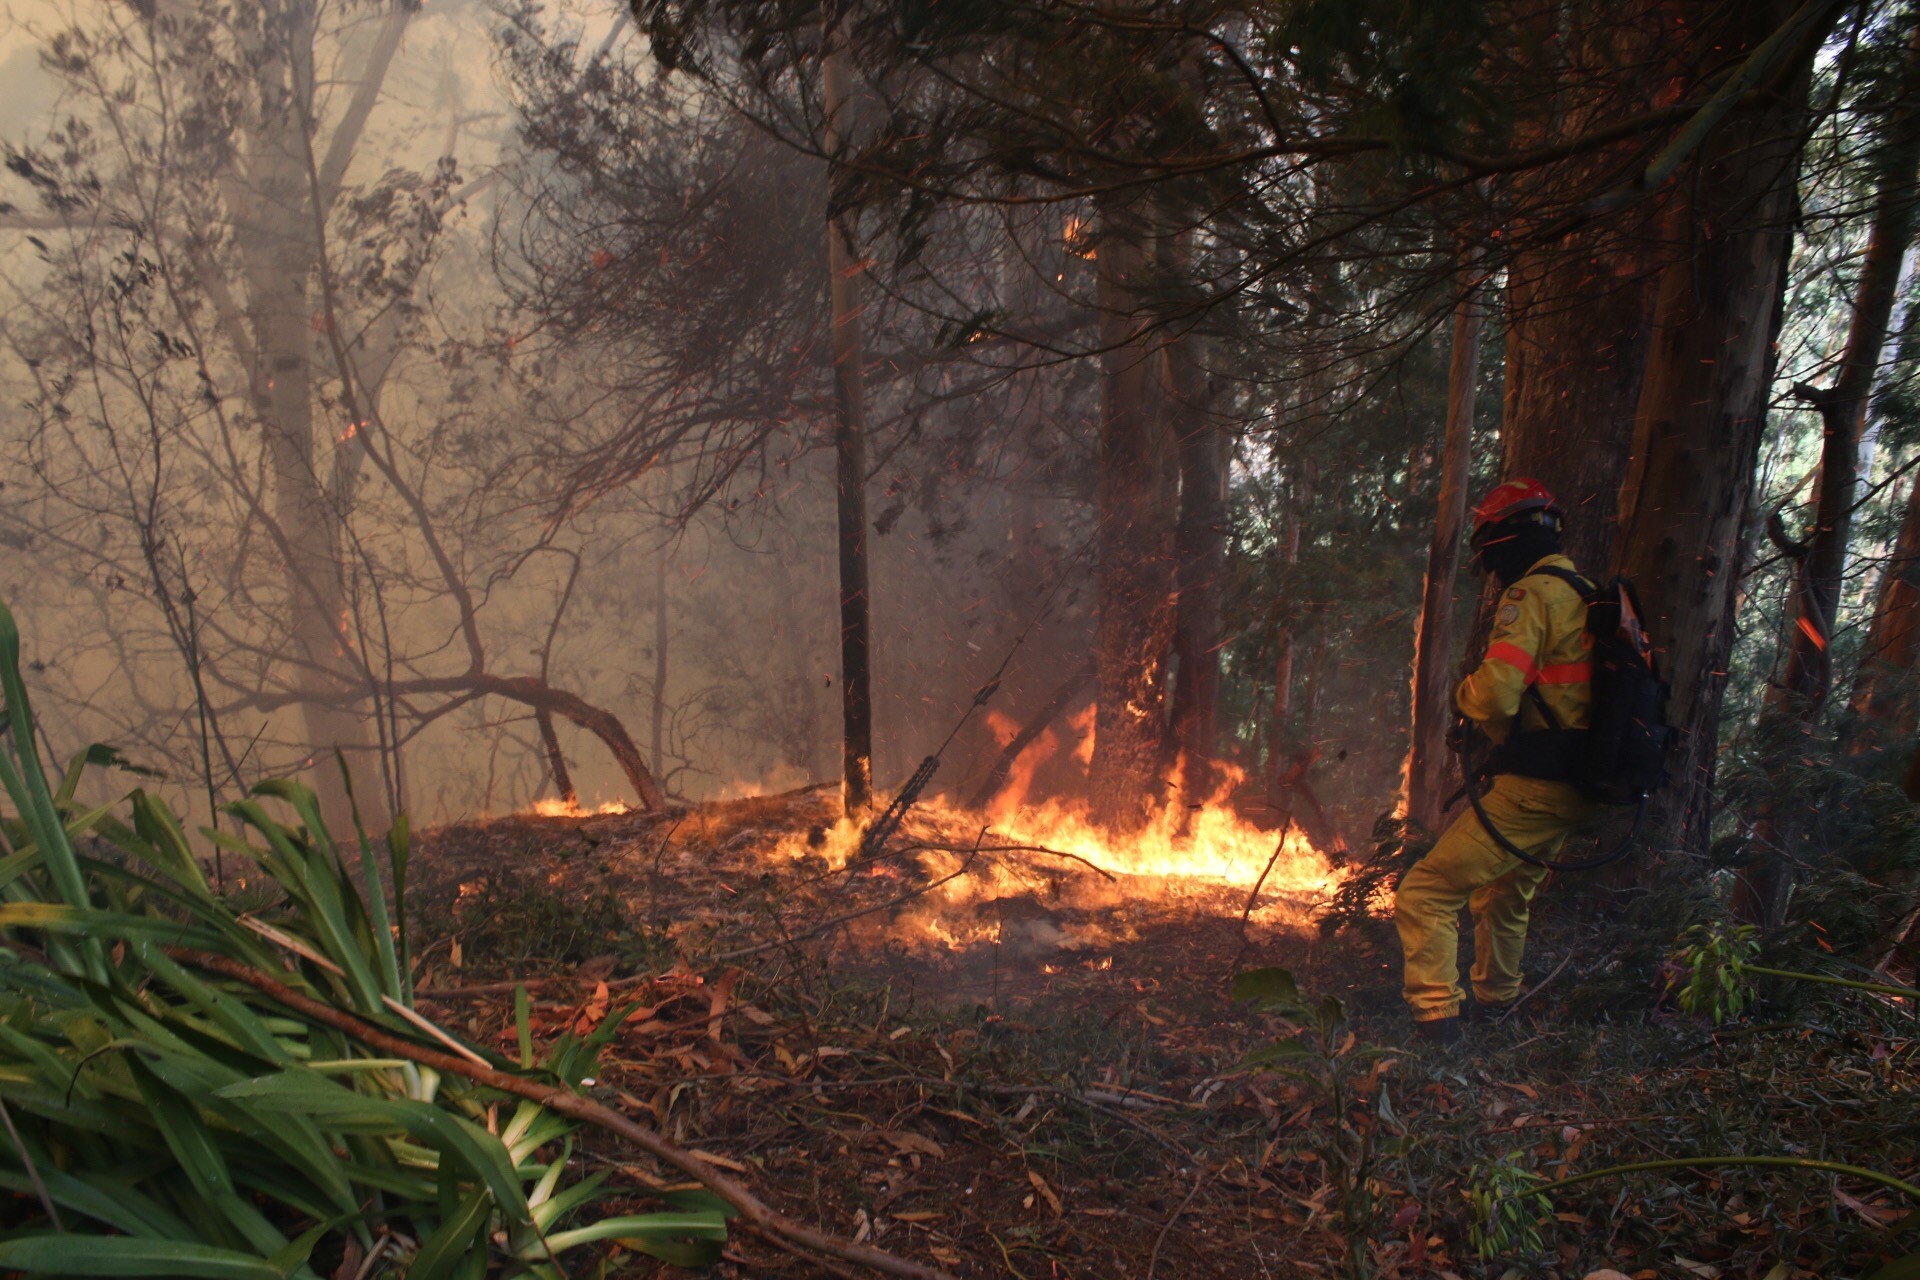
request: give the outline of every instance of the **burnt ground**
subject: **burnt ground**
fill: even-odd
[[[622,1005],[636,1005],[602,1059],[597,1094],[652,1121],[791,1215],[967,1277],[1489,1276],[1794,1277],[1858,1275],[1920,1246],[1898,1195],[1855,1177],[1751,1168],[1653,1172],[1589,1182],[1521,1206],[1513,1231],[1482,1261],[1469,1192],[1499,1162],[1553,1179],[1629,1161],[1704,1155],[1808,1155],[1914,1178],[1920,1141],[1914,1016],[1849,996],[1776,1007],[1720,1032],[1666,1010],[1624,964],[1614,931],[1576,892],[1547,890],[1528,967],[1545,981],[1508,1023],[1478,1030],[1464,1050],[1426,1051],[1407,1045],[1391,926],[1374,921],[1322,938],[1300,903],[1266,900],[1243,935],[1244,891],[1108,879],[1064,858],[926,851],[927,843],[970,847],[969,833],[910,826],[893,856],[833,873],[823,857],[830,800],[814,791],[656,816],[499,820],[432,831],[419,842],[410,897],[423,1007],[471,1036],[507,1047],[515,1037],[509,979],[532,979],[536,1034],[588,1029]],[[1295,1075],[1244,1066],[1250,1050],[1311,1033],[1229,998],[1235,971],[1285,965],[1312,997],[1337,996],[1348,1016],[1324,1055],[1288,1058]],[[734,1277],[844,1275],[739,1232],[715,1274]],[[630,1155],[589,1134],[586,1159],[651,1177]],[[675,1274],[647,1258],[614,1255],[608,1274]]]

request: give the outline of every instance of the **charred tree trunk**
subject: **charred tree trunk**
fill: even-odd
[[[860,328],[859,260],[830,165],[828,233],[834,387],[843,729],[843,809],[849,816],[867,810],[872,800],[872,709],[870,663],[870,608],[865,499],[866,465],[863,349]],[[845,113],[851,90],[851,68],[839,31],[839,14],[829,5],[823,39],[823,70],[827,149],[831,156],[841,150],[848,123]]]
[[[550,712],[543,709],[536,711],[536,722],[547,756],[551,775],[562,801],[569,806],[577,806],[578,798],[577,791],[571,778]]]
[[[1116,211],[1104,211],[1097,256],[1102,354],[1096,591],[1098,617],[1095,646],[1098,698],[1095,746],[1090,775],[1094,816],[1104,825],[1124,832],[1141,826],[1159,800],[1168,738],[1166,668],[1175,630],[1175,452],[1161,411],[1152,321],[1142,294],[1149,265],[1142,232]]]
[[[1770,350],[1780,313],[1805,111],[1804,77],[1767,105],[1734,112],[1712,133],[1686,182],[1693,253],[1662,270],[1647,368],[1636,416],[1633,464],[1620,499],[1621,571],[1635,579],[1672,688],[1670,717],[1679,732],[1670,785],[1655,804],[1646,836],[1653,848],[1704,852],[1708,841],[1720,708],[1733,636],[1734,608],[1771,368]],[[1730,9],[1717,30],[1702,30],[1694,37],[1723,47],[1752,48],[1787,18],[1786,5],[1774,0]]]
[[[1865,254],[1852,299],[1852,322],[1832,387],[1796,387],[1796,393],[1814,405],[1821,417],[1823,437],[1815,525],[1799,563],[1796,619],[1783,687],[1795,713],[1809,724],[1819,716],[1833,682],[1832,640],[1840,602],[1858,486],[1860,439],[1902,276],[1904,258],[1915,231],[1915,181],[1920,154],[1920,30],[1909,45],[1903,91],[1891,106],[1883,127],[1882,148],[1876,159],[1875,199]]]
[[[1477,294],[1478,276],[1469,275],[1462,283],[1465,291],[1455,309],[1449,376],[1448,397],[1433,538],[1430,544],[1422,606],[1416,629],[1409,756],[1406,767],[1406,814],[1430,831],[1438,831],[1450,768],[1444,742],[1452,712],[1451,657],[1454,643],[1455,591],[1466,512],[1483,313]]]
[[[1179,756],[1182,784],[1191,797],[1211,794],[1217,744],[1221,633],[1221,577],[1225,567],[1228,520],[1225,497],[1226,441],[1207,404],[1205,375],[1195,358],[1196,337],[1187,333],[1166,347],[1169,408],[1177,431],[1180,493],[1176,534],[1177,612],[1174,645],[1176,676],[1172,708],[1173,739]]]

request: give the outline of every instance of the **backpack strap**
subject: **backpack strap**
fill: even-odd
[[[1545,566],[1535,569],[1535,573],[1555,577],[1573,588],[1584,601],[1589,601],[1599,592],[1599,588],[1590,580],[1575,572],[1555,566]]]
[[[1599,587],[1578,573],[1556,566],[1542,566],[1534,572],[1559,579],[1574,589],[1584,603],[1590,603],[1599,593]],[[1529,684],[1526,691],[1530,695],[1537,710],[1551,731],[1558,733],[1565,731],[1564,726],[1549,706],[1540,692],[1537,684]]]

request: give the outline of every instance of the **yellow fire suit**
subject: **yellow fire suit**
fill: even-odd
[[[1475,956],[1471,977],[1476,998],[1484,1004],[1506,1004],[1518,998],[1530,902],[1548,872],[1508,854],[1489,836],[1469,806],[1451,823],[1430,852],[1406,874],[1396,894],[1395,920],[1405,957],[1404,995],[1417,1022],[1457,1016],[1464,996],[1458,982],[1458,914],[1469,905],[1475,921]],[[1569,558],[1546,556],[1501,594],[1486,657],[1455,693],[1458,708],[1501,742],[1517,723],[1524,729],[1549,728],[1526,691],[1534,684],[1564,729],[1587,728],[1591,701],[1590,637],[1585,630],[1585,604],[1572,585],[1540,571],[1549,566],[1574,570]],[[1595,805],[1570,783],[1500,773],[1484,796],[1483,806],[1495,827],[1513,845],[1550,861],[1571,831],[1592,817]]]

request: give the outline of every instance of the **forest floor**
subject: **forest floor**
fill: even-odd
[[[1538,1207],[1536,1240],[1515,1239],[1490,1263],[1472,1246],[1470,1190],[1480,1170],[1505,1159],[1552,1179],[1621,1162],[1710,1154],[1814,1156],[1913,1178],[1920,1161],[1920,1032],[1906,1009],[1828,998],[1717,1032],[1641,998],[1611,1010],[1581,998],[1608,952],[1607,928],[1548,886],[1528,965],[1540,986],[1511,1018],[1444,1052],[1409,1045],[1391,926],[1378,922],[1322,937],[1297,903],[1266,902],[1243,933],[1244,890],[1107,879],[1071,860],[1005,855],[990,866],[951,833],[909,828],[898,845],[954,844],[962,853],[918,849],[835,873],[812,850],[826,839],[831,797],[806,792],[654,816],[504,819],[443,829],[422,837],[411,892],[423,1007],[473,1037],[509,1047],[515,1036],[511,979],[530,979],[536,1034],[588,1029],[622,1005],[636,1005],[602,1059],[597,1095],[644,1116],[791,1215],[966,1277],[1231,1278],[1305,1275],[1735,1277],[1849,1276],[1920,1247],[1910,1204],[1858,1178],[1740,1167],[1622,1176],[1570,1187]],[[1296,1030],[1229,998],[1234,973],[1267,964],[1289,967],[1305,992],[1342,1001],[1352,1035],[1335,1036],[1342,1127],[1325,1084],[1244,1066],[1247,1054]],[[843,1275],[739,1231],[715,1274],[726,1277]],[[586,1158],[653,1178],[614,1147],[590,1141]],[[645,1258],[623,1257],[609,1274],[674,1274]],[[1363,1140],[1372,1152],[1364,1173],[1351,1164]]]

